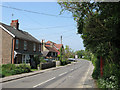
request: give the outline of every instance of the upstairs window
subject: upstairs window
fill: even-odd
[[[27,50],[27,41],[24,41],[24,50]]]
[[[36,51],[36,45],[37,44],[33,43],[33,51]]]
[[[19,47],[19,41],[20,40],[16,39],[16,44],[15,45],[16,47],[14,48],[18,49]]]

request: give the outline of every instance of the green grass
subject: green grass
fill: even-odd
[[[32,73],[34,71],[38,71],[38,69],[31,69]]]

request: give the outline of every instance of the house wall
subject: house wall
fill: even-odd
[[[36,52],[40,53],[39,50],[39,43],[34,42],[30,41],[17,38],[19,41],[19,48],[17,50],[15,47],[15,51],[27,53],[32,53]],[[24,41],[27,41],[27,50],[24,50]],[[37,44],[36,45],[36,51],[33,51],[33,43]]]
[[[1,29],[3,28],[0,28],[0,32],[2,32],[2,64],[6,64],[11,63],[11,59],[12,47],[12,41],[13,37],[3,30]],[[1,38],[1,37],[0,36],[0,38]]]

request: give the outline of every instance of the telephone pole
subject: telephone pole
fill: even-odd
[[[61,50],[60,49],[61,53],[60,51],[61,55],[60,58],[61,56],[61,62],[62,60],[62,47],[60,48]],[[62,43],[62,34],[61,36],[61,45]]]
[[[14,14],[12,12],[12,19],[13,21]]]
[[[62,34],[61,36],[61,45],[62,43]]]

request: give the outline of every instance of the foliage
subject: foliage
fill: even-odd
[[[75,52],[78,56],[78,58],[82,58],[82,56],[84,56],[85,51],[83,50],[79,50]]]
[[[86,2],[59,2],[60,5],[62,9],[62,11],[66,10],[72,12],[74,18],[77,23],[78,33],[82,35],[81,36],[83,40],[84,45],[88,51],[89,50],[93,55],[98,57],[102,56],[104,60],[104,65],[105,65],[103,73],[103,78],[99,80],[101,84],[104,82],[105,82],[105,88],[112,87],[114,86],[114,81],[109,80],[114,77],[118,80],[117,75],[120,76],[120,73],[118,73],[116,72],[119,71],[120,71],[120,67],[119,70],[117,66],[114,65],[118,64],[119,67],[120,63],[120,36],[119,38],[120,32],[119,33],[120,23],[120,14],[119,10],[120,6],[120,2],[92,2],[94,3]],[[100,73],[99,67],[100,67],[99,63],[96,63],[101,59],[97,59],[96,61],[95,68],[93,73],[93,77],[96,78],[98,78]],[[107,62],[112,63],[112,65],[105,62]],[[115,76],[115,73],[117,73],[117,74]],[[116,83],[119,85],[120,81],[119,83]],[[109,85],[111,86],[106,86]],[[117,87],[116,85],[115,87]],[[111,66],[113,67],[110,67]]]
[[[44,60],[44,57],[41,57],[40,59],[40,63],[44,63],[48,61]]]
[[[58,57],[61,62],[63,58],[63,51],[62,46],[59,51],[60,51],[60,55]]]
[[[107,63],[104,67],[104,72],[103,77],[98,79],[98,86],[102,88],[113,88],[117,89],[120,88],[120,83],[119,85],[120,81],[120,75],[119,77],[120,73],[120,67],[117,63],[116,65],[113,63],[108,63],[110,64]]]
[[[74,18],[77,23],[78,29],[78,33],[81,34],[82,34],[83,42],[84,42],[84,46],[95,54],[99,56],[105,56],[103,57],[108,58],[113,61],[116,62],[120,61],[118,57],[120,56],[120,52],[119,54],[120,48],[120,38],[118,38],[120,33],[119,31],[120,17],[119,19],[120,14],[119,10],[120,6],[120,2],[118,3],[111,3],[95,2],[91,3],[87,2],[61,2],[63,1],[59,2],[59,3],[62,9],[62,11],[67,10],[71,12],[72,12]]]
[[[3,77],[7,76],[14,75],[18,74],[31,72],[31,67],[29,65],[23,64],[18,65],[20,66],[15,66],[15,64],[4,64],[2,65],[2,69],[1,76]]]
[[[72,62],[70,62],[66,59],[67,60],[62,60],[61,63],[62,66],[66,65],[70,63]]]
[[[74,58],[74,54],[75,55],[73,50],[67,45],[65,47],[65,51],[64,56],[66,59],[69,58]]]
[[[40,57],[37,55],[36,55],[33,60],[35,61],[35,65],[36,67],[34,68],[37,68],[38,64],[40,64]]]
[[[99,88],[111,88],[118,89],[119,86],[117,85],[119,85],[117,81],[117,78],[114,76],[112,76],[106,79],[106,80],[102,78],[99,78],[97,82]]]
[[[99,57],[95,58],[94,58],[93,62],[94,68],[94,72],[93,70],[92,76],[94,79],[98,79],[100,76],[100,62]]]

